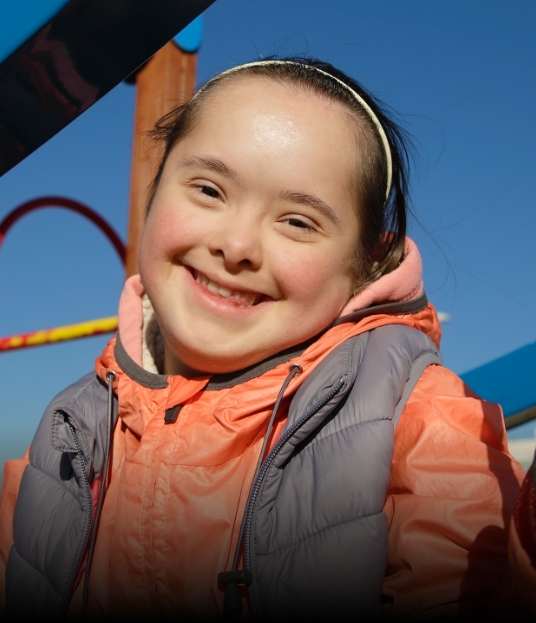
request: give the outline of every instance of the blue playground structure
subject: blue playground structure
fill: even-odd
[[[0,143],[0,176],[26,157],[132,73],[204,11],[213,0],[59,0],[0,0]],[[187,35],[185,46],[195,46],[196,28]]]

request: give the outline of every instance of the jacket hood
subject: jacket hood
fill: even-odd
[[[420,254],[416,245],[410,238],[406,238],[404,257],[399,267],[390,273],[385,275],[352,298],[342,310],[340,316],[343,317],[354,312],[383,303],[392,302],[401,303],[419,299],[424,293],[424,289],[422,277],[422,262]]]

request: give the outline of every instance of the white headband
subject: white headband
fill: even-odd
[[[387,176],[386,201],[390,193],[392,181],[392,159],[390,145],[384,129],[374,112],[364,99],[353,89],[335,76],[313,65],[303,64],[295,61],[275,60],[266,60],[253,62],[231,68],[219,74],[205,84],[196,94],[196,96],[200,93],[214,80],[231,73],[242,70],[243,68],[267,65],[299,65],[317,71],[340,85],[350,93],[367,113],[376,128],[381,139],[385,154],[387,166]]]

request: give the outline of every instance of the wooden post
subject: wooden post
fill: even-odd
[[[195,89],[196,73],[196,53],[184,53],[174,42],[170,42],[154,55],[138,73],[136,79],[136,100],[130,197],[130,203],[127,248],[126,255],[126,277],[138,272],[137,263],[137,253],[145,216],[147,189],[154,176],[161,152],[160,148],[156,148],[147,136],[147,131],[153,128],[156,121],[176,107],[191,98]]]

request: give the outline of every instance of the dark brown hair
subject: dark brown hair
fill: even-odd
[[[158,121],[150,136],[163,144],[163,154],[154,179],[149,187],[147,205],[148,211],[154,198],[168,156],[173,147],[195,128],[201,108],[214,89],[237,77],[246,76],[262,77],[283,84],[299,87],[340,103],[349,110],[356,121],[357,139],[362,159],[353,181],[357,213],[361,229],[361,234],[355,257],[356,281],[355,293],[362,290],[376,280],[397,268],[403,259],[405,242],[408,205],[408,138],[405,132],[386,111],[384,106],[355,81],[328,63],[314,59],[294,57],[279,59],[267,59],[287,62],[245,65],[237,68],[232,72],[220,74],[208,81],[191,101],[175,109]],[[385,149],[377,129],[369,114],[350,91],[315,68],[336,78],[356,92],[370,107],[383,128],[390,146],[392,165],[392,177],[389,195],[386,200],[387,183],[387,161]]]

